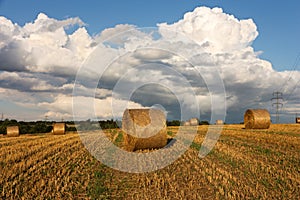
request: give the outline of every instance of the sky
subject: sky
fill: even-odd
[[[225,98],[226,114],[226,123],[237,123],[243,121],[243,114],[246,108],[265,108],[270,110],[273,121],[275,111],[270,100],[274,91],[283,92],[284,106],[281,112],[281,122],[293,122],[296,112],[300,113],[299,92],[300,64],[298,60],[300,53],[300,3],[296,1],[260,1],[256,0],[246,1],[202,1],[198,0],[181,1],[177,0],[151,1],[140,0],[124,1],[119,0],[85,1],[57,0],[45,1],[1,0],[0,5],[0,49],[0,108],[5,117],[29,121],[47,118],[53,120],[72,119],[74,98],[83,119],[92,117],[86,102],[94,103],[97,111],[96,116],[100,119],[111,119],[111,104],[116,104],[115,117],[120,119],[124,107],[120,106],[127,102],[130,107],[149,107],[156,104],[162,105],[171,119],[180,118],[180,103],[188,114],[183,118],[193,117],[196,113],[195,102],[201,111],[199,118],[209,120],[212,114],[211,107],[219,114],[222,110],[219,106]],[[213,87],[215,79],[209,79],[217,68],[224,87],[224,92]],[[109,70],[103,71],[101,79],[97,73],[106,67],[102,65],[93,66],[95,61],[106,63],[114,61]],[[139,28],[152,27],[161,37],[152,39],[150,33]],[[179,72],[190,85],[178,84]],[[190,63],[179,62],[174,53],[185,57]],[[128,100],[127,93],[135,85],[140,85]],[[84,74],[92,67],[98,69],[87,78]],[[143,85],[150,73],[154,77],[151,84]],[[150,47],[156,50],[140,52],[136,49]],[[189,73],[191,63],[199,76]],[[212,94],[219,95],[219,101],[212,103]],[[76,75],[78,79],[82,79],[80,83],[75,84],[75,95],[73,92]],[[171,67],[178,74],[165,70],[166,66]],[[109,38],[120,33],[125,34],[114,38]],[[105,47],[103,40],[111,40]],[[192,88],[192,93],[185,88]],[[217,91],[209,91],[210,87]],[[222,9],[212,9],[217,7]]]

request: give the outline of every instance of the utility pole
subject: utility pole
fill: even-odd
[[[283,102],[282,104],[283,98],[282,99],[283,94],[280,92],[274,92],[273,94],[273,98],[271,99],[272,103],[272,106],[276,108],[276,123],[279,123],[279,109],[283,107]]]

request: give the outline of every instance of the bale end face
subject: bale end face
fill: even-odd
[[[125,133],[124,136],[125,149],[128,151],[133,151],[143,149],[148,149],[161,148],[167,145],[167,138],[166,119],[165,114],[161,110],[153,109],[126,109],[123,115],[122,124],[122,128]]]
[[[249,109],[245,112],[244,117],[244,121],[245,129],[267,129],[270,127],[271,123],[270,112],[269,114],[268,110],[262,109]]]

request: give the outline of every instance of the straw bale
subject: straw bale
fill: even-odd
[[[65,123],[55,123],[53,126],[53,134],[56,135],[64,135],[65,133],[66,128]]]
[[[191,126],[198,126],[199,124],[199,120],[196,118],[191,118],[189,121]]]
[[[124,136],[125,149],[128,151],[135,151],[141,149],[148,149],[161,148],[167,145],[167,138],[166,119],[165,115],[161,110],[155,109],[126,109],[123,115],[122,124],[122,128],[125,133]]]
[[[224,124],[223,120],[216,120],[216,125],[223,125]]]
[[[8,126],[7,129],[7,136],[10,137],[18,137],[19,135],[19,127],[17,126]]]
[[[185,121],[183,124],[183,126],[191,126],[191,125],[190,121]]]
[[[248,129],[268,129],[270,126],[271,122],[270,113],[265,109],[249,109],[245,112],[244,116],[244,120],[245,128]]]

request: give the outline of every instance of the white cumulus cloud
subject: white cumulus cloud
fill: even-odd
[[[289,96],[285,103],[286,107],[285,112],[286,120],[299,106],[299,87],[300,71],[287,71],[279,72],[274,70],[271,63],[260,58],[261,52],[256,52],[251,45],[258,35],[257,27],[252,19],[238,19],[232,15],[227,14],[220,8],[199,7],[192,11],[185,14],[181,20],[172,24],[162,23],[151,29],[141,29],[133,25],[122,24],[109,28],[94,36],[89,34],[80,18],[70,18],[63,20],[54,19],[41,12],[34,21],[21,26],[4,17],[0,17],[0,94],[2,99],[8,100],[25,109],[39,109],[35,113],[37,119],[46,115],[53,119],[72,119],[72,100],[76,99],[79,105],[82,118],[91,118],[93,114],[100,118],[111,119],[112,113],[117,117],[121,117],[125,104],[131,107],[149,107],[158,104],[164,107],[170,117],[180,119],[182,108],[192,117],[199,106],[202,119],[209,120],[212,104],[212,96],[216,96],[214,109],[222,110],[221,102],[226,98],[227,120],[231,122],[239,122],[243,120],[243,114],[246,108],[268,108],[272,112],[271,103],[272,93],[276,90],[280,90]],[[74,83],[76,83],[76,95],[72,97]],[[75,31],[70,33],[67,29],[71,26],[75,27]],[[219,80],[224,83],[225,92],[223,90]],[[95,111],[91,112],[91,105],[95,105]],[[184,107],[179,106],[181,100]],[[8,98],[15,93],[14,97]]]

